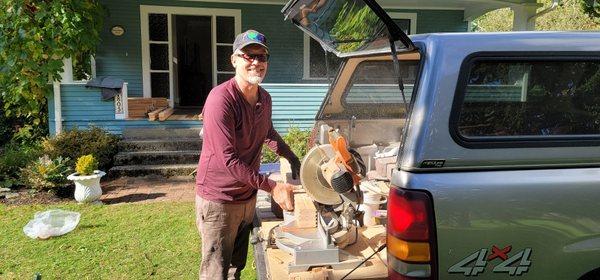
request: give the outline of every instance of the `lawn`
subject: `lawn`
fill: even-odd
[[[73,203],[49,205],[8,206],[0,204],[0,279],[32,279],[36,272],[41,273],[43,279],[197,279],[200,252],[199,248],[200,240],[195,224],[193,203],[158,202],[145,204],[95,205],[80,205]],[[60,209],[81,212],[81,220],[76,229],[66,235],[45,240],[35,240],[28,238],[21,229],[33,216],[35,212],[49,209]],[[253,252],[250,248],[247,266],[243,272],[242,279],[255,279],[255,272],[252,268]]]

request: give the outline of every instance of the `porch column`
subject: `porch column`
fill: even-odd
[[[72,58],[67,58],[63,59],[63,71],[61,74],[61,82],[64,83],[72,83],[73,81],[73,67]]]
[[[531,18],[536,15],[537,5],[533,4],[534,5],[529,5],[523,4],[525,5],[517,5],[510,8],[514,11],[513,26],[513,31],[531,31],[535,30],[535,18]]]
[[[60,88],[61,84],[58,80],[53,82],[54,105],[55,127],[55,134],[60,134],[62,131],[62,114],[61,101],[61,97]]]

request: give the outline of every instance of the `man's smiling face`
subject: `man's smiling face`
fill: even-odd
[[[232,64],[236,70],[236,76],[240,77],[245,81],[251,84],[256,85],[262,81],[266,75],[268,64],[267,60],[268,58],[268,53],[265,48],[257,44],[253,44],[247,46],[242,49],[235,52],[231,57]]]

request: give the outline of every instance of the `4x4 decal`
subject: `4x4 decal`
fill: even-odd
[[[467,276],[476,276],[485,271],[487,264],[495,259],[499,259],[503,261],[495,266],[492,271],[495,273],[507,273],[511,276],[519,276],[527,272],[531,265],[530,257],[532,250],[531,248],[526,248],[509,257],[509,254],[512,249],[511,245],[505,247],[501,249],[495,245],[493,245],[488,256],[488,249],[484,248],[478,250],[474,252],[449,268],[448,273],[461,273]]]

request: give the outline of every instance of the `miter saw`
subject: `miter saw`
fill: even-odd
[[[330,266],[334,269],[345,269],[352,268],[361,262],[364,258],[351,255],[342,249],[356,242],[358,238],[358,229],[362,224],[362,212],[357,209],[362,202],[362,195],[359,188],[360,180],[365,177],[365,166],[359,154],[348,148],[347,142],[339,132],[333,129],[329,129],[328,136],[329,143],[315,146],[307,153],[302,162],[300,172],[301,183],[308,196],[312,199],[316,209],[316,228],[301,228],[293,212],[284,212],[284,220],[279,226],[274,228],[273,233],[275,244],[278,248],[292,254],[294,260],[289,266],[289,272],[304,271],[316,266]]]

